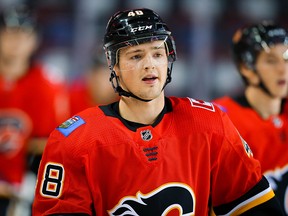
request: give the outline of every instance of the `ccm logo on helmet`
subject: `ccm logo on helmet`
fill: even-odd
[[[268,34],[270,37],[279,36],[285,35],[287,33],[282,29],[277,29],[269,31],[268,30]]]
[[[136,27],[131,29],[131,32],[134,32],[143,31],[148,29],[152,29],[152,25],[148,26],[142,26]]]

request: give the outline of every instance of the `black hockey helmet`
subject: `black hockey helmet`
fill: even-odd
[[[37,30],[37,23],[35,14],[33,12],[27,5],[23,4],[18,4],[20,5],[17,5],[2,11],[0,15],[0,28],[12,27],[25,29],[34,31]]]
[[[157,40],[165,40],[167,46],[168,52],[168,57],[170,62],[174,62],[176,59],[176,49],[175,45],[174,40],[168,27],[165,22],[163,22],[159,15],[149,9],[144,8],[140,9],[129,10],[118,12],[111,17],[107,25],[106,29],[106,33],[104,37],[104,48],[106,52],[108,63],[110,68],[114,66],[117,62],[117,51],[121,48],[130,45],[134,45],[139,44],[150,41]]]
[[[131,46],[141,44],[147,42],[159,40],[163,40],[165,44],[167,50],[168,60],[170,64],[167,70],[167,79],[165,84],[162,89],[171,81],[171,75],[173,62],[176,60],[176,48],[174,40],[168,27],[158,14],[152,10],[145,8],[138,8],[140,9],[127,10],[118,12],[111,17],[106,27],[106,32],[104,38],[104,49],[106,53],[107,62],[111,71],[111,76],[110,80],[115,91],[122,95],[127,96],[131,96],[140,100],[146,101],[136,96],[130,92],[124,91],[119,85],[118,80],[115,73],[113,69],[115,65],[118,61],[118,53],[119,49],[127,46]],[[114,78],[116,78],[116,83],[112,83]]]
[[[276,25],[271,21],[264,21],[263,23],[251,25],[237,30],[233,37],[232,44],[232,51],[233,57],[237,66],[244,64],[249,68],[255,70],[255,64],[259,53],[263,50],[268,52],[271,46],[278,44],[284,44],[288,45],[288,34],[287,30],[280,26]]]

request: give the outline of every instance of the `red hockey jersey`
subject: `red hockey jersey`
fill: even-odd
[[[262,177],[259,162],[253,158],[248,145],[240,136],[226,114],[210,103],[187,98],[182,99],[172,97],[166,100],[166,111],[160,119],[153,125],[140,125],[134,128],[114,112],[113,105],[90,108],[78,114],[62,124],[51,134],[41,161],[33,206],[33,216],[73,213],[81,213],[85,215],[192,215],[202,216],[207,215],[212,206],[216,215],[237,215],[253,207],[270,199],[274,194],[268,184],[264,187],[260,185]]]
[[[278,116],[272,116],[266,120],[262,119],[248,104],[245,98],[233,99],[229,97],[224,97],[215,100],[215,103],[219,105],[223,111],[227,112],[227,113],[243,138],[249,143],[255,158],[260,161],[263,172],[269,181],[285,212],[288,216],[288,137],[288,120],[284,113]]]
[[[0,76],[0,162],[0,181],[4,181],[16,185],[21,183],[23,175],[26,170],[26,158],[27,160],[26,149],[27,139],[33,137],[48,137],[55,127],[65,120],[69,114],[67,110],[68,103],[68,99],[64,92],[63,83],[53,83],[44,75],[48,75],[41,65],[33,64],[25,76],[17,81],[9,81]]]

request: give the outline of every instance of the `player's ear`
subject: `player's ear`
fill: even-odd
[[[116,76],[119,76],[120,72],[119,63],[118,63],[114,65],[113,69],[115,72]]]
[[[253,70],[249,67],[244,64],[241,64],[240,67],[240,72],[243,77],[245,77],[249,84],[256,85],[258,85],[260,81],[259,78],[258,74]]]

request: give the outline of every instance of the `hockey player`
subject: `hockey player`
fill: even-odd
[[[283,99],[287,97],[288,85],[288,33],[283,27],[278,26],[271,22],[262,22],[262,23],[246,26],[236,31],[233,38],[232,52],[234,57],[237,68],[245,83],[245,88],[243,95],[233,98],[226,96],[214,100],[227,113],[242,136],[249,144],[254,154],[254,157],[260,161],[263,173],[269,181],[285,212],[288,216],[288,196],[287,192],[288,188],[288,125],[287,118],[284,114],[282,109]]]
[[[38,48],[39,42],[37,23],[36,18],[30,9],[25,5],[17,5],[17,6],[1,11],[0,22],[0,129],[0,215],[6,215],[7,210],[12,200],[22,200],[19,194],[24,187],[22,183],[28,167],[33,171],[35,179],[44,146],[49,135],[55,127],[68,118],[69,114],[67,111],[68,97],[64,91],[64,83],[50,78],[48,70],[40,63],[36,61],[35,54]],[[33,199],[33,188],[25,197],[25,204]],[[26,163],[29,156],[29,164]],[[24,191],[29,191],[26,187]]]
[[[70,103],[70,111],[72,115],[77,113],[87,108],[98,105],[103,105],[114,102],[119,100],[119,95],[111,87],[109,80],[110,72],[105,58],[105,54],[96,52],[91,59],[91,62],[87,70],[79,76],[75,78],[69,87]]]
[[[176,58],[176,47],[168,27],[154,11],[144,8],[118,12],[109,19],[104,40],[104,46],[111,71],[111,80],[113,87],[121,96],[120,101],[109,105],[91,108],[79,113],[58,127],[52,134],[46,146],[39,171],[33,210],[33,215],[156,215],[193,215],[202,216],[210,214],[223,215],[281,215],[273,191],[261,173],[259,162],[254,159],[248,145],[241,137],[225,113],[211,103],[190,98],[165,97],[164,88],[171,80],[172,65]]]

